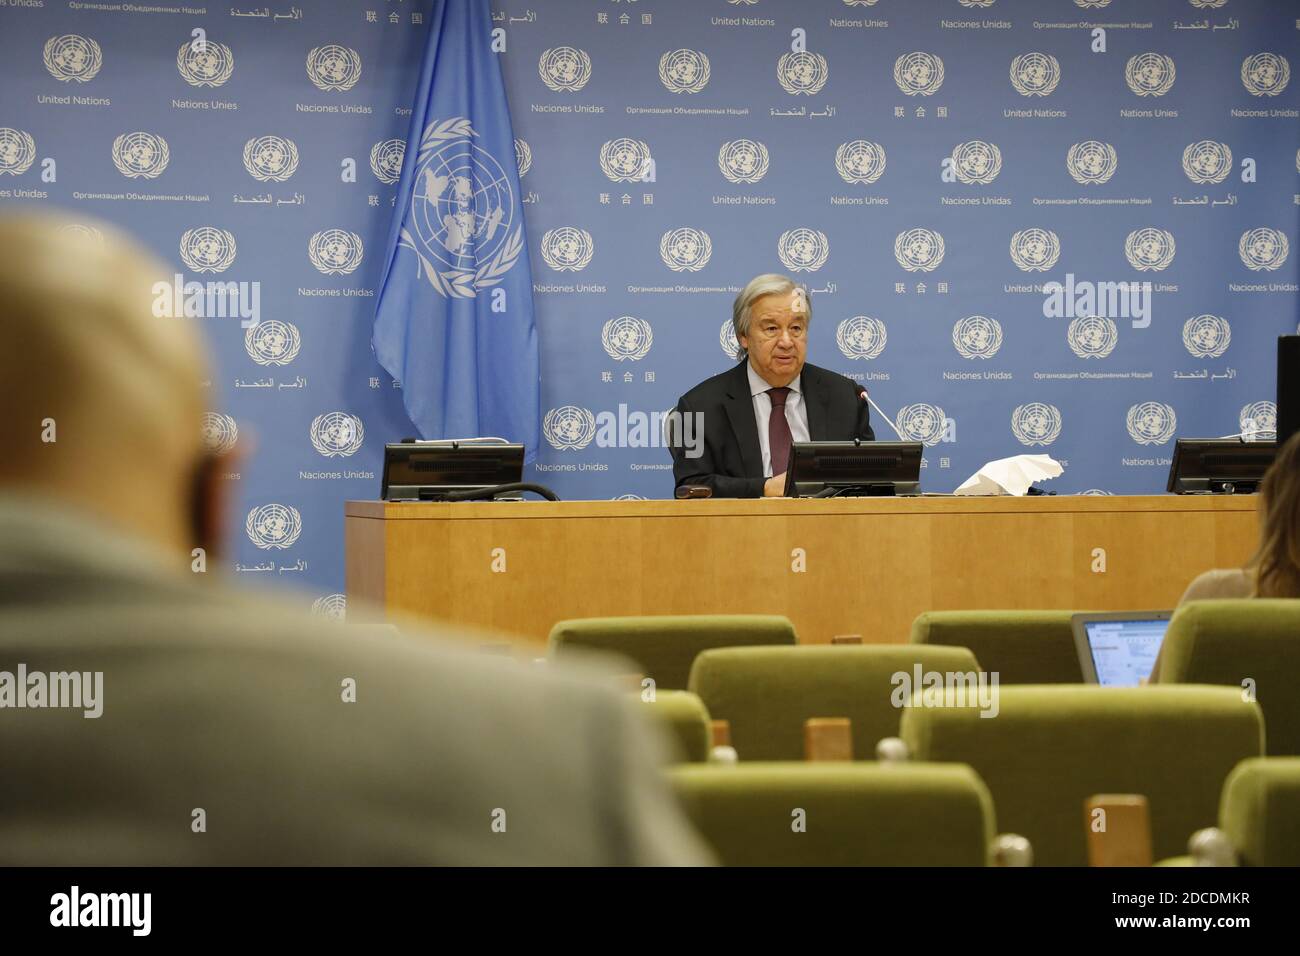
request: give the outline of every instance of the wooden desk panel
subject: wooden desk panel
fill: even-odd
[[[924,610],[974,608],[1152,609],[1172,607],[1190,580],[1204,569],[1242,565],[1256,546],[1255,498],[1250,496],[1038,496],[1026,498],[952,498],[444,503],[347,502],[346,509],[347,595],[410,614],[500,630],[541,642],[557,619],[600,615],[734,612],[787,614],[803,642],[828,642],[834,634],[860,633],[867,642],[906,641],[912,619]],[[494,555],[504,553],[505,572],[493,572]],[[1105,571],[1093,570],[1104,551]]]

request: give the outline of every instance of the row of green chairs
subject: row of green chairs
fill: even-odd
[[[1268,726],[1268,755],[1300,755],[1300,637],[1300,600],[1196,601],[1176,611],[1166,635],[1160,673],[1154,679],[1161,684],[1211,684],[1237,687],[1261,703]],[[550,654],[556,657],[595,650],[618,652],[661,689],[685,689],[689,685],[694,662],[701,653],[737,646],[765,646],[777,653],[753,676],[760,679],[783,660],[775,649],[796,646],[794,626],[784,616],[716,615],[609,618],[561,621],[550,634]],[[909,644],[872,646],[929,648],[936,654],[964,647],[985,673],[997,674],[1000,684],[1079,684],[1082,680],[1068,611],[938,611],[921,614],[913,624]],[[755,759],[787,759],[789,729],[771,744],[749,741]],[[806,645],[799,650],[825,650],[830,645]],[[826,666],[833,669],[839,659],[826,657]]]
[[[1029,841],[1038,864],[1084,866],[1088,860],[1083,806],[1094,794],[1145,794],[1151,810],[1152,851],[1157,859],[1182,853],[1190,833],[1215,825],[1220,792],[1233,766],[1263,753],[1264,723],[1258,705],[1231,688],[1189,685],[1113,690],[1090,686],[1024,685],[998,689],[996,718],[963,688],[950,688],[928,699],[918,690],[894,717],[898,736],[896,753],[906,755],[908,764],[879,765],[857,760],[839,766],[889,770],[936,765],[965,765],[986,785],[1001,825]],[[677,779],[689,788],[720,787],[715,797],[735,815],[735,826],[752,833],[760,818],[771,824],[769,797],[754,796],[755,806],[737,805],[733,789],[787,777],[803,753],[794,739],[785,741],[786,751],[774,755],[764,750],[755,761],[746,747],[753,730],[744,710],[715,709],[717,700],[740,701],[748,668],[737,669],[731,696],[709,701],[689,692],[659,692],[643,705],[658,718],[677,722],[679,740],[692,740],[689,757],[697,763],[677,768]],[[709,721],[725,714],[741,761],[736,767],[709,766]],[[734,827],[720,826],[707,812],[698,822],[708,837],[731,843]],[[879,741],[853,725],[854,758],[870,756]],[[782,698],[770,685],[756,685],[744,706],[760,711],[764,697]],[[718,654],[745,656],[745,648],[702,654],[696,668],[710,668],[709,657]],[[775,788],[780,795],[820,777],[797,777]],[[858,652],[867,657],[875,648],[835,648],[826,650]],[[742,771],[730,784],[717,774]],[[776,736],[788,738],[798,716]],[[856,834],[855,824],[847,821],[847,837]],[[756,726],[776,726],[768,716]]]

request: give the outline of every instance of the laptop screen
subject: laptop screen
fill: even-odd
[[[1099,684],[1103,686],[1136,687],[1150,674],[1169,623],[1167,619],[1093,620],[1084,623],[1089,648]]]

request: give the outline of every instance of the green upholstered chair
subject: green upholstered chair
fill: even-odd
[[[921,614],[913,622],[910,638],[911,644],[950,645],[969,648],[987,672],[997,672],[1001,684],[1036,684],[1079,683],[1083,680],[1070,624],[1073,611],[1045,610],[972,610],[968,611],[934,611]]]
[[[688,616],[638,616],[576,619],[561,621],[554,626],[549,636],[549,655],[559,659],[567,654],[596,651],[615,652],[638,665],[644,675],[654,679],[658,689],[685,689],[694,657],[705,649],[742,645],[792,645],[797,641],[793,625],[785,616],[753,615],[692,615]]]
[[[1219,825],[1215,829],[1198,831],[1189,842],[1190,855],[1163,860],[1159,866],[1227,865],[1260,866],[1300,866],[1300,758],[1292,757],[1244,759],[1230,774],[1225,783],[1219,809]]]
[[[980,665],[966,648],[895,645],[806,645],[794,647],[741,647],[710,650],[699,654],[691,671],[690,689],[700,697],[712,718],[730,721],[731,741],[741,761],[804,759],[804,721],[812,717],[842,717],[850,719],[855,760],[872,760],[878,740],[898,735],[902,680],[894,681],[894,674],[905,673],[911,683],[917,664],[925,671],[976,673]]]
[[[1245,760],[1235,768],[1225,783],[1220,808],[1220,827],[1236,852],[1239,864],[1255,866],[1300,866],[1300,757],[1283,757]]]
[[[1214,825],[1223,781],[1240,760],[1263,754],[1263,720],[1259,707],[1231,688],[1201,686],[1114,688],[1093,685],[999,687],[997,716],[986,718],[976,706],[959,706],[951,690],[941,698],[944,706],[919,706],[917,695],[902,717],[901,734],[913,759],[929,762],[954,761],[970,764],[990,788],[1001,826],[1029,838],[1038,865],[1087,865],[1084,800],[1098,793],[1138,793],[1149,798],[1154,860],[1181,853],[1191,832]]]
[[[1243,688],[1253,681],[1253,694],[1263,710],[1266,728],[1266,751],[1269,756],[1300,755],[1300,600],[1286,599],[1193,601],[1175,611],[1161,649],[1159,684],[1220,684]]]
[[[709,759],[711,744],[710,715],[698,696],[687,691],[669,690],[656,690],[653,700],[646,700],[643,695],[637,694],[634,699],[634,705],[640,708],[640,712],[665,729],[669,738],[676,742],[679,757],[689,762],[703,762]]]
[[[995,829],[993,805],[986,787],[969,767],[954,765],[847,763],[758,763],[730,765],[683,765],[667,770],[684,808],[723,865],[742,866],[864,865],[869,866],[982,866],[989,862]],[[802,809],[802,832],[797,832],[798,811]]]

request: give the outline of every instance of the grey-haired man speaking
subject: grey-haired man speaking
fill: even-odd
[[[764,274],[751,279],[733,303],[733,325],[743,358],[734,368],[709,378],[682,396],[676,409],[684,420],[704,421],[703,454],[688,458],[683,447],[671,443],[676,487],[695,485],[709,487],[715,497],[756,497],[784,495],[791,445],[796,441],[873,440],[868,406],[859,387],[848,378],[805,362],[808,329],[812,314],[811,298],[804,288],[782,274]]]

